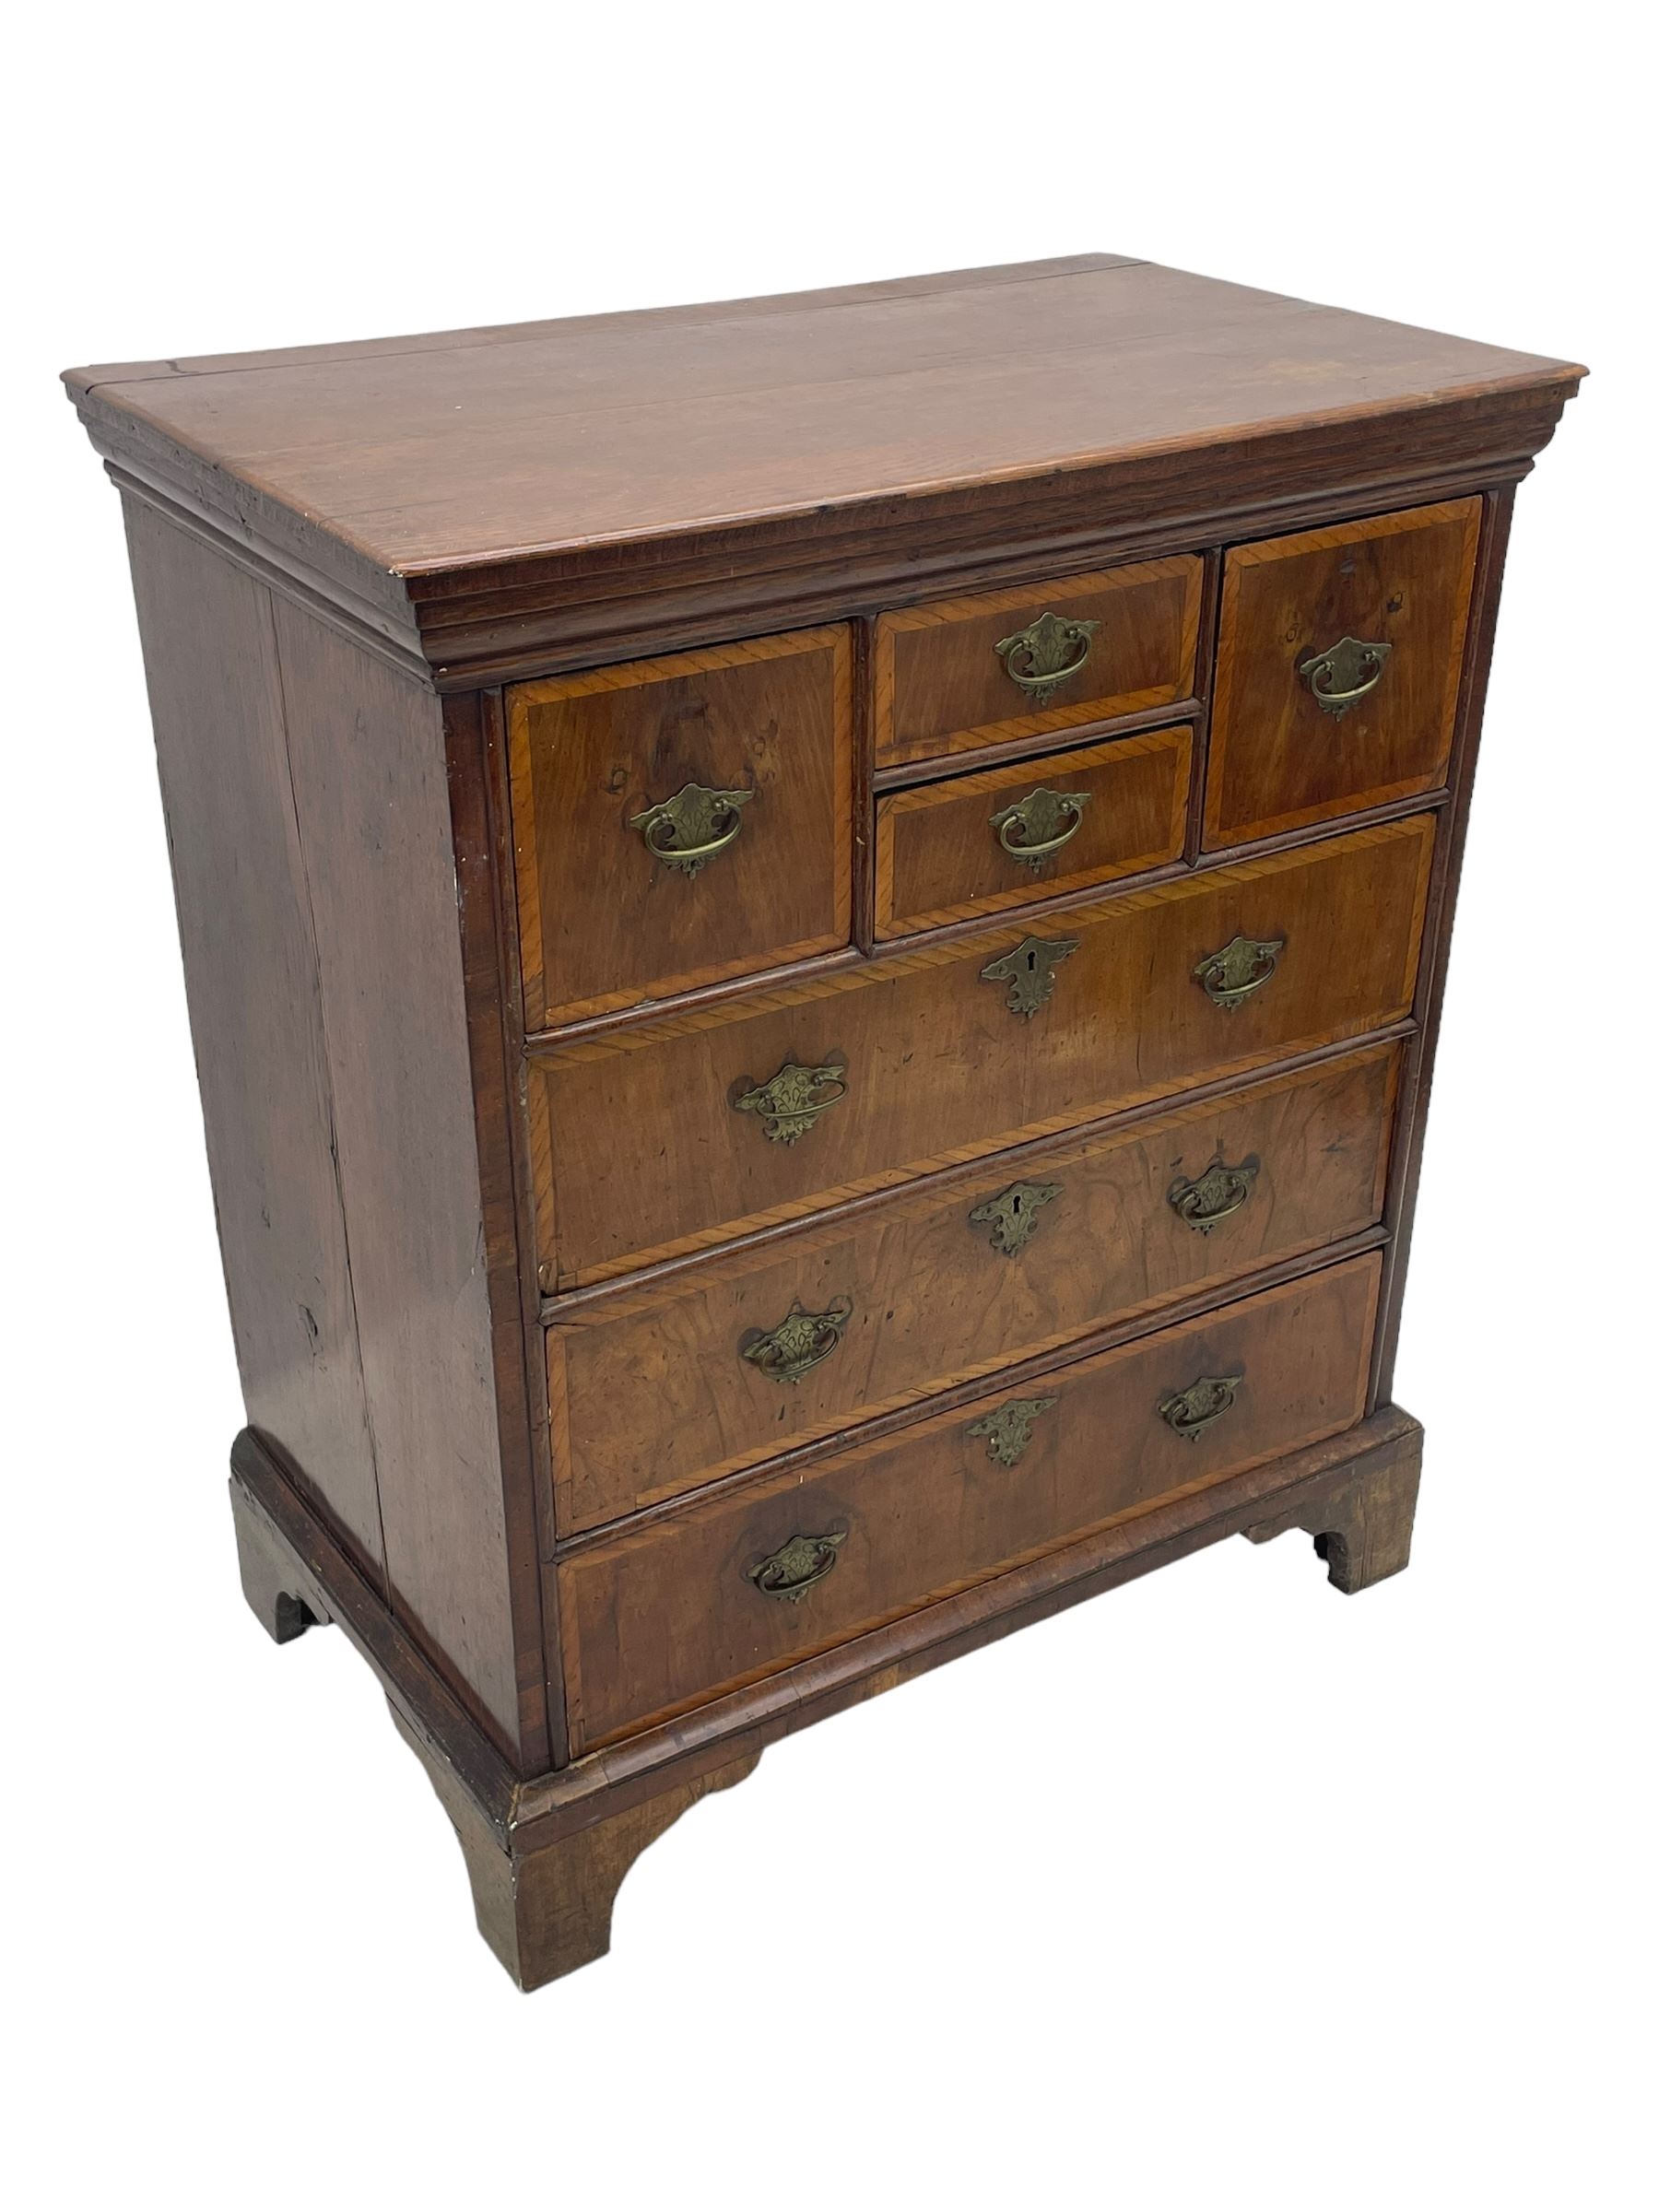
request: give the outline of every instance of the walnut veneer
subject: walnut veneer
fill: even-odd
[[[768,1741],[1022,1624],[1229,1534],[1313,1533],[1339,1588],[1356,1590],[1406,1564],[1421,1445],[1391,1375],[1430,1070],[1512,498],[1583,371],[1109,256],[1089,256],[815,294],[268,354],[77,370],[65,381],[125,504],[219,1228],[249,1424],[232,1449],[232,1499],[248,1599],[277,1641],[336,1621],[374,1667],[462,1840],[483,1934],[525,1987],[597,1957],[631,1859],[700,1795],[743,1778]]]

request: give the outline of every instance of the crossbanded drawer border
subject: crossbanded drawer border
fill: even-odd
[[[1124,890],[1065,910],[1068,919],[1150,909],[1218,883],[1249,884],[1307,864],[1311,852],[1361,851],[1413,834],[1421,841],[1399,996],[1394,1010],[1309,1045],[1278,1045],[1217,1064],[1194,1081],[1169,1088],[1154,1081],[1116,1098],[1105,1112],[1060,1112],[1026,1125],[761,1209],[709,1231],[694,1231],[557,1278],[557,1195],[549,1087],[536,1072],[645,1050],[664,1039],[692,1035],[858,988],[893,975],[1010,950],[1027,933],[1018,923],[944,944],[930,945],[780,988],[746,993],[736,999],[589,1038],[537,1041],[525,1046],[528,1138],[527,1169],[543,1292],[550,1297],[625,1277],[689,1254],[718,1251],[740,1240],[977,1159],[1124,1114],[1156,1100],[1174,1103],[1217,1081],[1297,1061],[1307,1049],[1374,1035],[1410,1013],[1420,971],[1424,929],[1440,841],[1438,814],[1428,809],[1364,830],[1284,849],[1221,869],[1195,870],[1138,890]]]

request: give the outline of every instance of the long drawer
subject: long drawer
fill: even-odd
[[[545,1288],[570,1288],[701,1247],[1212,1079],[1378,1028],[1406,1014],[1411,1004],[1434,832],[1433,818],[1422,816],[1050,915],[1032,935],[1014,925],[599,1038],[539,1049],[528,1071],[538,1241]]]
[[[1234,1278],[1365,1230],[1380,1218],[1398,1052],[1384,1045],[1254,1084],[1241,1093],[1081,1140],[1064,1140],[980,1174],[888,1196],[845,1220],[694,1264],[668,1285],[606,1292],[547,1332],[557,1518],[561,1533],[584,1530],[1018,1360],[1211,1283]]]
[[[572,1723],[583,1750],[690,1708],[959,1592],[1178,1493],[1201,1488],[1342,1430],[1361,1417],[1381,1263],[1374,1253],[1259,1294],[1204,1318],[1057,1370],[1017,1394],[993,1394],[821,1463],[807,1478],[787,1474],[755,1482],[564,1559],[557,1566]]]

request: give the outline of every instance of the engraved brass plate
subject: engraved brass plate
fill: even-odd
[[[825,1312],[809,1312],[797,1299],[778,1326],[742,1348],[741,1356],[773,1382],[795,1383],[834,1352],[853,1310],[852,1299],[839,1296]]]
[[[1034,622],[994,646],[1008,677],[1027,693],[1034,706],[1043,707],[1060,686],[1080,673],[1089,658],[1093,638],[1100,626],[1099,619],[1079,620],[1065,618],[1045,611]]]
[[[1049,999],[1054,988],[1053,970],[1078,948],[1079,940],[1056,939],[1048,941],[1030,936],[1012,951],[985,966],[981,971],[981,980],[1008,983],[1007,1006],[1011,1011],[1030,1019]]]
[[[735,1110],[761,1116],[765,1136],[771,1141],[793,1145],[812,1129],[822,1113],[847,1095],[847,1068],[834,1065],[806,1067],[789,1060],[767,1083],[747,1089],[733,1101]]]
[[[1284,948],[1284,940],[1254,940],[1241,935],[1234,937],[1227,946],[1200,961],[1192,972],[1215,1005],[1230,1011],[1267,982],[1276,972],[1277,956]]]
[[[1057,1403],[1057,1397],[1052,1395],[1010,1400],[967,1428],[968,1436],[987,1438],[987,1456],[997,1464],[1009,1467],[1017,1464],[1030,1441],[1033,1425],[1039,1417]]]
[[[1243,1379],[1242,1373],[1218,1377],[1201,1376],[1184,1390],[1163,1398],[1157,1408],[1160,1416],[1175,1433],[1192,1441],[1218,1420],[1235,1405],[1237,1391]]]
[[[794,1535],[779,1549],[746,1571],[747,1576],[762,1594],[794,1603],[833,1570],[847,1532],[841,1531],[815,1535]]]
[[[735,843],[742,827],[741,810],[756,796],[752,790],[708,788],[689,782],[676,795],[629,818],[628,827],[638,830],[649,852],[661,863],[692,879],[711,859]]]
[[[1040,1224],[1040,1209],[1062,1194],[1063,1185],[1057,1182],[1017,1182],[1005,1191],[972,1209],[968,1218],[970,1222],[986,1227],[992,1250],[1011,1257],[1019,1253],[1033,1237]]]
[[[1346,636],[1330,648],[1300,664],[1299,671],[1321,708],[1338,721],[1379,684],[1393,646],[1388,642],[1369,642]]]
[[[1230,1168],[1218,1157],[1195,1179],[1178,1178],[1167,1193],[1167,1201],[1180,1218],[1206,1235],[1221,1221],[1238,1213],[1249,1200],[1258,1171],[1258,1165],[1251,1160]]]
[[[1022,799],[990,817],[990,826],[1004,852],[1035,873],[1076,835],[1082,824],[1083,811],[1093,795],[1090,792],[1061,793],[1041,786]]]

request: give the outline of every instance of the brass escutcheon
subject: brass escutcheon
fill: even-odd
[[[1249,1160],[1235,1167],[1226,1166],[1219,1154],[1197,1179],[1177,1178],[1166,1194],[1168,1203],[1181,1219],[1206,1235],[1220,1222],[1240,1211],[1249,1200],[1258,1171],[1257,1163]]]
[[[1083,811],[1093,794],[1089,792],[1062,793],[1040,786],[1021,800],[991,816],[989,824],[1004,852],[1034,873],[1076,835],[1082,824]]]
[[[1017,1464],[1030,1442],[1035,1419],[1057,1403],[1057,1397],[1052,1395],[1010,1400],[967,1428],[967,1436],[987,1438],[987,1456],[998,1465],[1011,1466]]]
[[[1301,663],[1299,670],[1320,707],[1339,721],[1356,702],[1377,687],[1393,647],[1390,642],[1369,642],[1346,636],[1331,647]]]
[[[1058,687],[1081,672],[1089,658],[1093,637],[1100,626],[1099,618],[1082,620],[1061,618],[1046,611],[1026,627],[994,646],[1009,677],[1028,694],[1034,707],[1045,706]]]
[[[1193,971],[1194,978],[1201,983],[1213,1003],[1228,1011],[1237,1007],[1245,998],[1266,983],[1276,972],[1277,956],[1284,948],[1285,940],[1253,940],[1240,934],[1218,952],[1206,957]]]
[[[814,1127],[820,1115],[846,1095],[848,1070],[840,1065],[804,1066],[791,1060],[766,1083],[747,1089],[733,1101],[735,1110],[762,1116],[765,1136],[771,1141],[793,1145]]]
[[[784,1318],[775,1328],[741,1348],[741,1356],[772,1382],[795,1383],[834,1352],[841,1339],[841,1333],[853,1311],[852,1299],[838,1296],[826,1312],[808,1312],[797,1298]]]
[[[1184,1390],[1165,1397],[1158,1406],[1159,1414],[1175,1433],[1192,1441],[1225,1415],[1236,1403],[1236,1393],[1244,1377],[1241,1373],[1225,1376],[1198,1378]]]
[[[1020,1253],[1039,1229],[1039,1210],[1061,1195],[1063,1187],[1058,1182],[1018,1182],[971,1211],[968,1221],[988,1228],[991,1249],[1010,1257]]]
[[[734,844],[742,828],[741,809],[755,797],[753,790],[709,788],[688,782],[677,794],[629,818],[629,827],[639,830],[648,851],[661,863],[692,879],[712,858]]]
[[[833,1570],[847,1531],[815,1535],[794,1535],[782,1547],[746,1571],[747,1576],[762,1594],[794,1603]]]
[[[1079,940],[1044,940],[1030,936],[1009,953],[989,963],[981,971],[981,980],[1008,983],[1007,1006],[1011,1011],[1030,1019],[1052,995],[1054,986],[1053,970],[1078,948]]]

